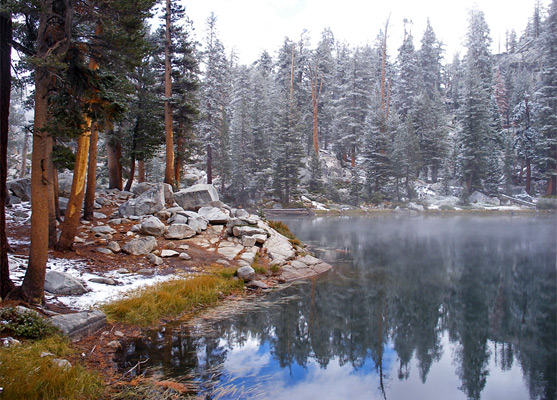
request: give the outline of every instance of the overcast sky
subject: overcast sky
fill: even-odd
[[[417,48],[429,17],[436,36],[446,44],[446,58],[450,61],[456,51],[462,52],[462,45],[467,26],[468,10],[474,8],[484,11],[491,33],[494,53],[498,51],[499,44],[504,52],[505,32],[514,28],[519,36],[533,14],[535,0],[385,0],[381,1],[345,0],[182,0],[187,14],[193,21],[198,41],[203,42],[207,17],[213,10],[217,17],[217,29],[221,40],[229,53],[234,47],[241,63],[248,64],[256,60],[261,52],[266,49],[273,56],[286,36],[297,42],[303,29],[307,29],[314,43],[318,41],[324,28],[330,27],[336,39],[354,45],[373,43],[390,14],[389,37],[389,55],[394,58],[402,40],[404,18],[412,20],[411,28]],[[540,0],[544,11],[551,0]]]

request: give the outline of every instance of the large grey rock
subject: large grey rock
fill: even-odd
[[[165,234],[165,239],[174,239],[178,240],[190,238],[196,235],[197,231],[193,229],[189,226],[185,224],[174,224],[169,226]]]
[[[244,281],[248,281],[252,280],[255,276],[255,270],[250,266],[244,266],[239,268],[238,267],[237,274],[238,278],[244,280]]]
[[[187,224],[188,220],[188,218],[186,215],[180,214],[176,214],[174,215],[168,219],[167,223],[170,224]]]
[[[102,311],[96,310],[91,311],[86,311],[70,314],[62,314],[50,318],[50,322],[61,330],[67,336],[74,341],[93,334],[106,325],[106,316]]]
[[[186,211],[185,214],[187,216],[188,220],[187,224],[193,229],[195,230],[199,233],[206,230],[208,225],[208,220],[197,213],[192,211]]]
[[[285,237],[279,233],[272,229],[270,229],[270,236],[267,241],[263,245],[263,250],[266,251],[272,260],[272,261],[280,266],[284,265],[286,262],[294,258],[296,254],[295,250],[289,240]]]
[[[44,289],[50,293],[54,294],[63,295],[80,295],[86,293],[87,289],[83,285],[81,281],[72,276],[62,272],[56,271],[48,271],[45,276]]]
[[[265,235],[268,233],[263,229],[259,228],[250,226],[234,226],[232,230],[234,236],[237,237],[247,236],[260,235]]]
[[[91,229],[92,232],[98,235],[114,234],[118,232],[117,231],[111,227],[107,225],[99,225],[101,226],[96,226],[92,228]]]
[[[145,182],[141,182],[134,185],[131,190],[132,192],[135,196],[139,196],[143,193],[152,188],[154,185],[153,183]]]
[[[157,243],[156,239],[152,236],[148,236],[142,238],[134,239],[122,246],[122,251],[128,254],[135,255],[142,255],[151,253],[157,247]]]
[[[212,184],[198,184],[174,193],[174,199],[177,204],[186,210],[196,210],[203,205],[212,201],[218,201],[219,199],[218,193]]]
[[[73,180],[73,173],[67,170],[63,172],[58,174],[58,185],[59,195],[61,196],[68,197],[70,196]]]
[[[171,189],[167,188],[171,185],[163,184],[159,184],[142,193],[139,197],[131,199],[121,205],[118,210],[121,217],[138,216],[153,214],[165,208],[167,197],[170,197],[171,193]]]
[[[22,179],[17,179],[9,181],[6,184],[8,190],[12,192],[14,196],[15,196],[23,201],[30,201],[31,197],[31,178],[20,178]]]
[[[151,216],[144,221],[141,225],[141,233],[148,235],[154,236],[158,237],[163,235],[165,232],[165,225],[157,217]]]
[[[229,215],[227,211],[220,208],[213,207],[209,206],[210,207],[202,207],[198,210],[198,214],[208,220],[209,223],[213,225],[222,224],[226,224],[230,219]]]
[[[498,198],[494,197],[490,197],[480,192],[476,191],[469,196],[469,199],[470,203],[483,204],[498,206],[500,205],[500,201]]]

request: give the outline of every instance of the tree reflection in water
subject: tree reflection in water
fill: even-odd
[[[350,375],[375,376],[376,396],[387,398],[415,373],[424,387],[431,386],[430,393],[443,396],[428,378],[433,366],[444,358],[450,359],[460,383],[453,388],[467,399],[481,399],[491,375],[520,368],[530,399],[554,399],[556,395],[557,340],[556,313],[556,226],[554,217],[497,216],[405,217],[367,217],[294,219],[286,221],[293,232],[335,267],[333,271],[317,279],[299,283],[267,295],[264,307],[246,312],[239,311],[204,326],[169,326],[146,337],[129,342],[119,355],[123,369],[149,357],[152,366],[162,366],[166,376],[194,376],[208,388],[221,385],[242,385],[246,389],[255,385],[264,393],[273,385],[265,385],[265,379],[273,380],[280,376],[283,385],[294,386],[311,380],[316,364],[322,372],[328,368],[348,368]],[[250,347],[255,347],[240,363],[244,371],[230,365],[232,356]],[[445,397],[456,398],[453,391]]]

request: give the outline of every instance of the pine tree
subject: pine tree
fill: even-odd
[[[541,156],[541,161],[547,181],[547,188],[546,193],[549,195],[557,195],[557,0],[553,0],[551,4],[548,16],[545,21],[543,34],[541,39],[543,52],[542,58],[543,64],[541,74],[540,87],[536,95],[539,111],[536,116],[536,125],[543,139],[543,152]]]
[[[485,21],[484,15],[482,11],[472,10],[469,16],[469,25],[466,42],[467,52],[464,62],[465,68],[464,83],[462,105],[459,116],[460,124],[460,129],[458,141],[459,149],[459,159],[460,177],[465,184],[467,194],[482,188],[482,183],[487,167],[487,145],[492,135],[490,108],[490,101],[492,93],[492,62],[489,47],[491,40],[489,36],[489,29]]]
[[[418,81],[419,77],[418,56],[414,48],[412,32],[407,32],[405,27],[404,39],[399,51],[397,59],[397,70],[398,70],[396,82],[393,92],[394,101],[393,103],[404,122],[408,116],[413,111],[415,99],[418,94]]]

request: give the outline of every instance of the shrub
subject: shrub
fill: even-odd
[[[53,326],[46,320],[39,315],[33,312],[22,312],[13,307],[0,309],[0,333],[12,335],[24,338],[30,338],[35,339],[44,338],[58,332],[57,328]]]
[[[542,210],[557,210],[557,197],[555,196],[546,196],[548,197],[543,197],[538,200],[536,204],[536,208]]]

